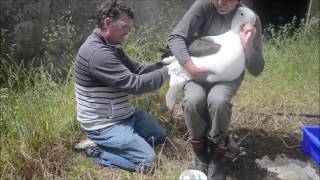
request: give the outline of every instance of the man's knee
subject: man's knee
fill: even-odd
[[[183,109],[186,111],[190,111],[195,110],[199,108],[203,108],[205,107],[206,97],[203,95],[195,94],[192,96],[185,97],[187,96],[185,96],[182,102]]]
[[[223,96],[210,96],[212,97],[208,98],[208,103],[207,101],[209,109],[211,108],[218,109],[224,110],[222,109],[228,109],[232,107],[232,105],[229,99]]]

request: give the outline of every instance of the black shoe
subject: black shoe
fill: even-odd
[[[208,169],[208,171],[207,176],[208,180],[223,180],[227,179],[225,177],[223,163],[223,157],[212,157],[209,162]]]

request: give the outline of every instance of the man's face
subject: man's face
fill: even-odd
[[[105,35],[106,35],[108,42],[114,45],[121,44],[124,42],[126,36],[129,32],[132,25],[132,21],[126,13],[121,13],[119,18],[116,20],[106,23],[108,27]]]
[[[213,4],[217,10],[219,14],[227,14],[231,11],[237,6],[238,0],[212,0]]]

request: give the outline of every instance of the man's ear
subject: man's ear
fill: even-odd
[[[105,28],[110,26],[111,20],[109,17],[106,17],[104,20],[104,26]]]

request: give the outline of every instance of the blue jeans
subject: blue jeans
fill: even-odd
[[[99,164],[108,167],[119,168],[130,171],[137,171],[148,172],[153,169],[156,161],[156,154],[154,150],[154,146],[164,142],[166,135],[165,129],[161,127],[159,123],[143,110],[137,110],[134,115],[108,128],[91,131],[86,131],[88,138],[95,142],[98,146],[87,149],[87,155],[88,155]]]

